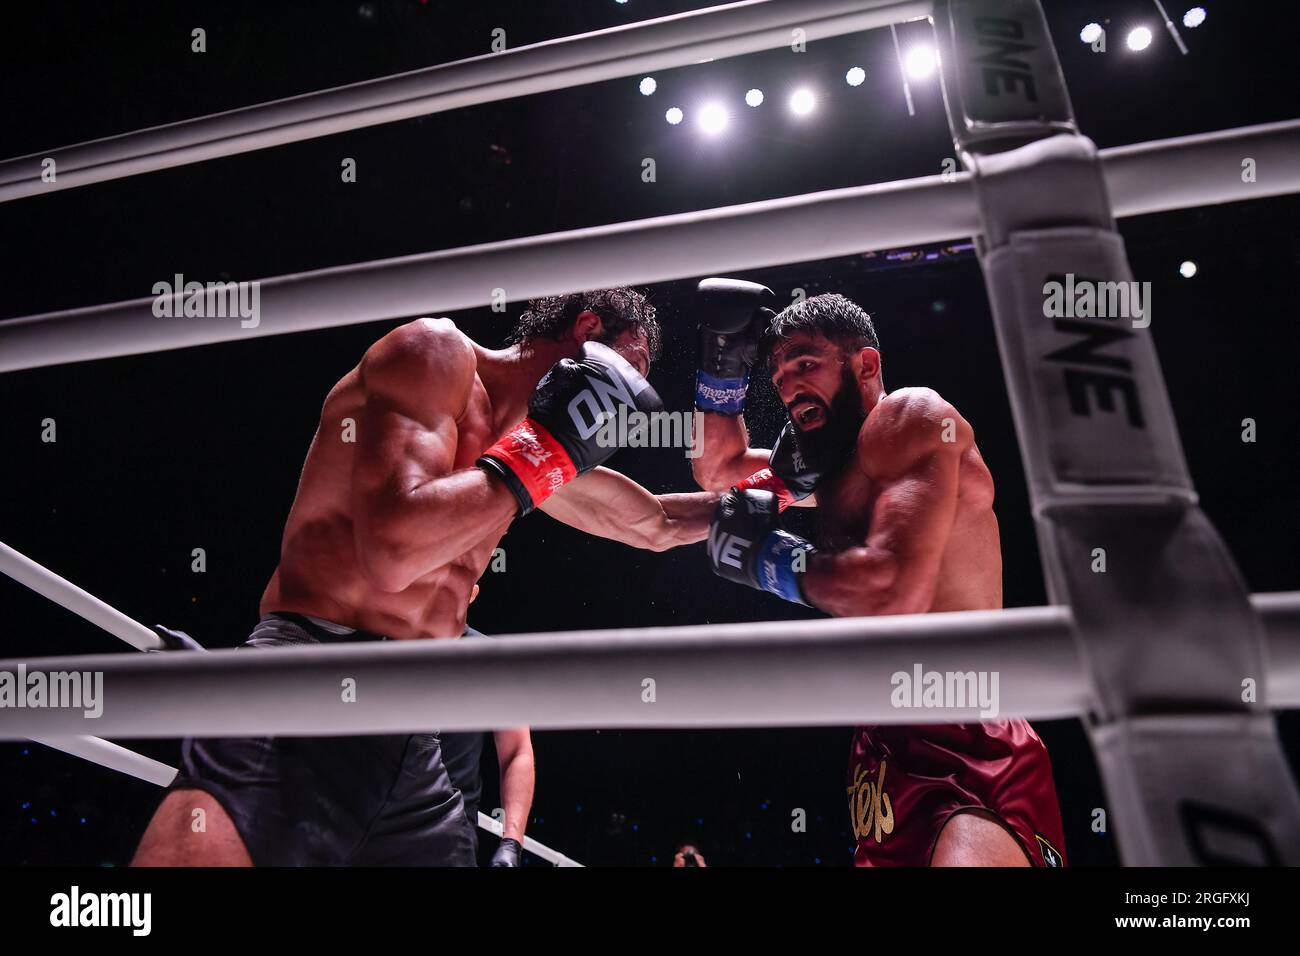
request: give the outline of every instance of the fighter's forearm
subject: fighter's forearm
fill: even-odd
[[[900,562],[892,552],[868,546],[836,551],[821,550],[813,554],[801,578],[801,590],[806,600],[824,612],[836,616],[865,616],[927,612],[933,600],[935,582],[900,574]]]
[[[523,842],[527,819],[531,809],[535,783],[535,771],[533,753],[529,750],[514,755],[500,767],[500,787],[504,814],[503,837]]]
[[[542,504],[541,508],[554,518],[587,533],[619,541],[634,547],[659,551],[703,540],[707,536],[708,526],[718,495],[708,492],[657,496],[625,476],[602,467],[573,481]]]
[[[753,472],[745,470],[746,457],[750,452],[748,435],[743,416],[706,412],[701,412],[703,422],[699,454],[691,459],[693,476],[700,487],[709,491],[724,491]]]
[[[660,550],[695,543],[707,539],[710,523],[715,513],[721,494],[715,491],[663,495],[655,496],[665,515],[662,526],[658,531],[658,542],[661,546],[653,549]]]

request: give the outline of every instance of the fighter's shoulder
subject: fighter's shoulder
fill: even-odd
[[[924,387],[909,387],[898,389],[882,397],[868,416],[860,434],[859,448],[865,460],[879,463],[910,461],[930,452],[943,450],[962,451],[973,442],[973,430],[953,405],[933,389]]]
[[[391,331],[370,347],[361,365],[368,385],[413,385],[432,381],[444,388],[468,387],[476,371],[477,355],[470,340],[450,319],[421,318],[405,324]]]

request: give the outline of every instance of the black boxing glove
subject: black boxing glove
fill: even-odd
[[[779,435],[770,455],[768,467],[760,470],[735,486],[737,490],[755,488],[770,491],[777,495],[779,510],[783,511],[796,501],[805,499],[814,493],[821,475],[808,464],[798,446],[793,423],[787,423]]]
[[[618,450],[618,443],[609,440],[609,430],[603,427],[607,417],[618,417],[619,406],[648,413],[663,409],[658,395],[639,372],[613,349],[595,342],[584,343],[579,359],[562,359],[542,378],[529,402],[529,415],[481,455],[475,465],[500,478],[515,496],[521,515],[526,514],[565,484],[608,460]]]
[[[521,866],[521,860],[522,846],[519,841],[509,838],[504,838],[500,843],[494,853],[489,864],[491,868],[507,867],[512,868]]]
[[[153,625],[152,629],[162,640],[164,647],[156,650],[193,650],[204,651],[207,650],[193,638],[185,632],[165,627],[161,625]]]
[[[741,490],[734,489],[723,495],[718,504],[710,529],[708,543],[709,558],[714,573],[728,580],[771,593],[791,602],[808,604],[802,594],[798,577],[816,551],[811,543],[778,527],[777,519],[780,509],[776,494],[770,491],[750,488]]]
[[[700,326],[701,349],[696,388],[696,408],[703,411],[737,415],[743,411],[750,374],[757,357],[759,341],[774,314],[770,307],[776,299],[771,290],[757,283],[725,278],[709,278],[700,282],[697,288],[698,307],[703,317]]]

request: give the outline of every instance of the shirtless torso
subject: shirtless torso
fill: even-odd
[[[311,444],[283,534],[280,562],[259,604],[261,613],[288,611],[314,616],[374,633],[396,636],[445,636],[462,634],[471,591],[513,518],[512,514],[485,527],[481,538],[443,564],[419,575],[403,591],[383,591],[363,571],[358,558],[353,479],[361,441],[344,441],[346,430],[370,427],[376,412],[367,410],[368,391],[359,365],[334,386],[324,403],[320,424]],[[498,419],[522,416],[522,408],[508,409],[506,415],[494,414],[493,401],[476,370],[463,397],[463,409],[452,421],[454,436],[450,470],[467,469],[514,421]],[[412,375],[404,384],[414,404],[440,386]],[[417,441],[410,446],[412,469],[430,464]]]
[[[824,462],[815,493],[799,503],[819,508],[816,550],[797,577],[800,599],[833,616],[885,615],[1001,608],[1002,563],[992,477],[976,446],[971,425],[932,388],[905,388],[884,394],[876,348],[843,349],[822,335],[797,331],[781,339],[772,352],[772,381],[798,430],[838,427],[846,405],[859,404],[866,417],[837,464]],[[977,723],[869,726],[855,729],[850,749],[848,796],[859,865],[1058,865],[1063,861],[1060,817],[1046,749],[1024,720],[991,720]],[[704,431],[705,455],[695,466],[700,485],[721,490],[767,467],[769,451],[748,448],[748,437],[739,418],[707,414]],[[891,674],[863,675],[888,694]]]
[[[260,612],[294,612],[398,639],[449,637],[462,635],[473,588],[516,513],[516,503],[502,483],[473,466],[477,458],[525,415],[534,386],[555,361],[577,352],[575,342],[542,342],[496,351],[475,344],[446,319],[421,319],[394,330],[369,349],[362,361],[328,393],[283,535],[280,562],[261,600]],[[579,529],[656,551],[703,539],[713,499],[703,494],[654,496],[618,473],[599,467],[571,482],[540,506],[544,512]],[[627,332],[610,344],[644,375],[650,365],[644,337]]]
[[[938,559],[931,596],[910,610],[921,612],[990,609],[1002,607],[1002,566],[998,522],[993,509],[994,481],[974,442],[971,427],[932,389],[900,389],[881,399],[863,425],[856,454],[838,472],[819,484],[816,497],[819,513],[818,544],[832,551],[842,551],[889,536],[900,536],[906,521],[907,544],[891,542],[894,547],[933,552]],[[928,522],[935,529],[931,541],[918,539],[916,504],[929,495],[941,498],[951,511],[951,519]],[[918,470],[916,458],[927,453],[921,446],[934,431],[942,432],[949,417],[954,448],[948,455],[934,454]],[[947,502],[949,484],[955,493]]]

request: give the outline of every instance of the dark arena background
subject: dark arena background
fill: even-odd
[[[915,116],[907,108],[889,29],[656,73],[654,95],[642,95],[635,77],[448,112],[0,205],[1,319],[138,297],[162,279],[243,280],[822,190],[936,174],[953,149],[936,76],[919,68],[910,81]],[[257,602],[278,558],[281,532],[325,394],[377,338],[412,316],[344,328],[31,370],[0,375],[0,539],[140,621],[183,629],[213,649],[241,643],[257,621]],[[501,27],[510,48],[706,6],[660,0],[545,2],[337,2],[189,4],[170,2],[9,4],[0,36],[5,158],[478,55]],[[1230,546],[1252,593],[1300,589],[1296,341],[1300,198],[1286,196],[1120,220],[1136,279],[1152,283],[1153,334],[1202,506]],[[536,732],[537,788],[528,834],[588,865],[668,866],[679,841],[694,841],[710,866],[849,866],[853,845],[844,781],[851,727],[806,729]],[[1296,117],[1295,39],[1281,3],[1211,2],[1180,53],[1148,0],[1044,0],[1081,129],[1102,148]],[[1007,608],[1046,603],[1038,549],[982,276],[969,240],[738,273],[777,291],[843,292],[877,321],[887,386],[930,385],[964,413],[996,481]],[[469,623],[488,634],[809,618],[817,613],[713,578],[701,543],[658,555],[587,537],[537,513],[515,524],[505,539],[506,570],[486,573]],[[30,742],[0,744],[0,863],[124,867],[161,796],[160,789]],[[1116,865],[1114,837],[1090,826],[1106,799],[1079,721],[1035,722],[1050,751],[1073,866]],[[8,579],[0,579],[3,658],[127,651],[119,642]],[[648,288],[665,330],[665,352],[649,377],[670,410],[691,408],[697,344],[693,290],[698,277]],[[695,490],[680,449],[627,449],[611,463],[655,492]],[[475,340],[497,347],[525,304],[511,301],[504,313],[483,309],[450,316]],[[768,446],[785,418],[770,385],[761,381],[747,415],[754,441]],[[695,124],[695,111],[715,97],[729,103],[731,125],[712,137]],[[1300,720],[1277,715],[1293,773],[1300,755]],[[1099,55],[1077,38],[1088,22],[1106,24],[1112,48]],[[120,741],[174,766],[178,741]],[[903,50],[930,42],[923,20],[898,27]],[[793,116],[785,102],[801,86],[816,91],[815,110]],[[494,762],[486,756],[484,810],[496,807]],[[1124,36],[1145,24],[1154,34],[1146,49],[1130,50]],[[191,53],[190,30],[206,29],[207,52]],[[342,158],[356,159],[356,183],[340,181]],[[740,101],[751,87],[766,91],[762,109]],[[642,181],[642,158],[656,158],[656,182]],[[206,572],[191,572],[192,549],[205,549]],[[57,442],[42,441],[42,420],[56,420]],[[1257,440],[1242,441],[1243,419],[1256,421]],[[1165,0],[1175,22],[1193,6]],[[806,832],[791,830],[795,811],[806,811]],[[685,111],[684,123],[665,122],[669,106]]]

